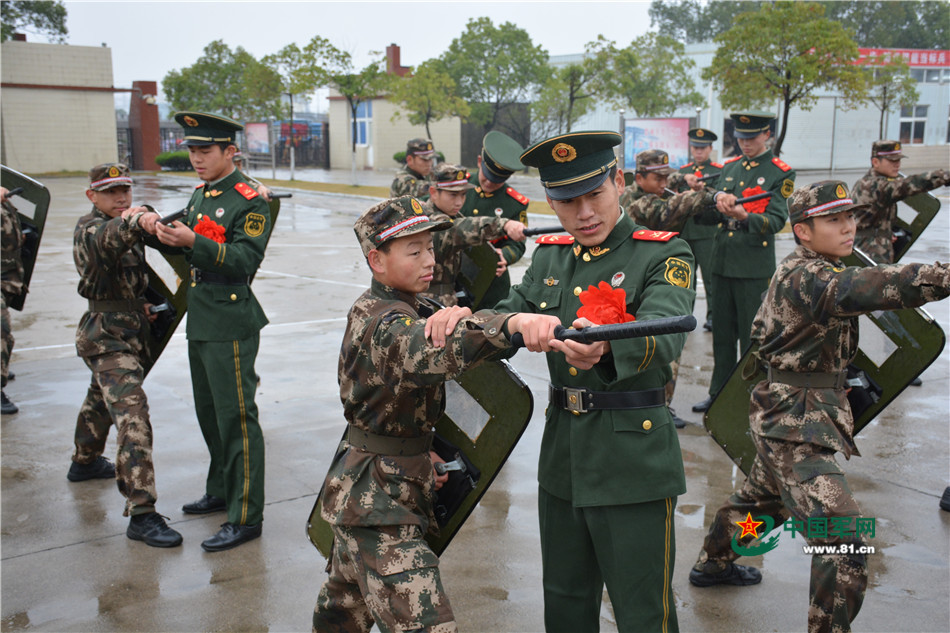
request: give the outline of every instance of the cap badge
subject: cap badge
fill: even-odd
[[[899,142],[894,144],[894,150],[898,150],[897,151],[901,150],[901,145]]]
[[[697,137],[702,138],[704,135],[704,131],[701,129],[700,129],[696,131],[696,135]]]
[[[422,206],[416,198],[411,198],[411,207],[414,213],[418,215],[424,213]]]
[[[556,162],[562,163],[571,161],[575,159],[577,155],[576,149],[570,145],[563,143],[557,143],[552,150],[552,156]]]
[[[665,153],[662,157],[662,162],[663,164],[667,164],[669,163],[669,159],[667,154],[666,156]]]
[[[612,277],[610,283],[612,287],[616,288],[620,286],[625,278],[625,274],[622,272],[616,272]]]
[[[119,169],[115,166],[111,166],[108,171],[108,176],[112,178],[118,177],[120,172],[119,173]]]
[[[462,180],[466,179],[466,175],[464,171],[458,171],[455,176],[456,180]]]
[[[746,124],[750,123],[750,119],[744,115],[739,117],[740,122]]]
[[[190,127],[196,127],[199,125],[198,121],[194,118],[190,116],[186,116],[184,117],[183,118],[183,122]]]
[[[837,198],[842,199],[847,197],[847,193],[845,190],[843,185],[839,184],[835,190],[835,194]]]

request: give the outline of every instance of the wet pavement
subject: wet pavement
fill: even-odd
[[[183,326],[145,382],[151,408],[159,510],[185,538],[183,547],[163,551],[126,538],[122,498],[111,481],[67,482],[75,419],[90,376],[73,349],[73,333],[84,309],[70,252],[74,221],[88,209],[83,178],[48,179],[53,202],[25,312],[12,312],[16,344],[11,367],[17,377],[5,390],[21,412],[2,419],[2,541],[2,631],[307,631],[326,562],[305,537],[306,521],[344,423],[337,389],[336,364],[346,311],[370,280],[352,231],[353,221],[373,200],[297,191],[284,205],[254,289],[272,323],[262,331],[257,370],[263,381],[256,396],[267,448],[266,505],[263,538],[226,552],[205,554],[199,543],[217,530],[225,515],[183,516],[179,507],[203,494],[208,455],[194,416]],[[938,500],[947,483],[950,452],[950,353],[946,350],[923,375],[923,387],[910,388],[857,438],[863,456],[842,463],[865,515],[877,519],[867,598],[855,624],[856,631],[946,631],[950,622],[950,514],[938,510]],[[707,436],[690,405],[704,398],[712,364],[711,335],[700,330],[689,335],[673,408],[691,424],[679,432],[689,491],[678,500],[675,525],[677,548],[673,585],[681,631],[789,631],[805,629],[809,565],[798,540],[783,533],[778,549],[747,561],[764,569],[761,586],[696,589],[686,578],[716,508],[743,478],[722,450]],[[497,479],[442,558],[443,577],[462,631],[543,631],[536,497],[536,468],[547,380],[543,357],[521,352],[512,361],[537,398],[532,422]],[[138,176],[135,200],[169,212],[183,206],[195,182],[184,179]],[[943,189],[941,213],[907,260],[927,261],[950,259],[947,189]],[[947,330],[949,305],[946,300],[927,309]],[[606,596],[602,607],[602,631],[617,630]],[[790,233],[778,238],[779,258],[794,248]],[[701,320],[706,308],[701,291],[694,312]],[[828,175],[800,174],[799,185]],[[523,271],[527,258],[513,268],[516,279]],[[856,172],[840,175],[850,183],[859,176]],[[371,176],[387,185],[391,174]],[[114,458],[114,432],[106,453]]]

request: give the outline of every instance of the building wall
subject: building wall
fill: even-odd
[[[2,130],[2,162],[22,172],[37,173],[61,171],[84,171],[97,164],[117,160],[117,138],[112,87],[113,83],[111,49],[104,47],[90,47],[9,41],[2,43],[0,76],[3,84],[0,111]],[[104,88],[100,91],[88,90],[23,88],[11,87],[5,84],[20,84]]]

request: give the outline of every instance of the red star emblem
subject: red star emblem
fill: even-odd
[[[747,518],[743,521],[737,521],[736,524],[742,528],[742,532],[739,536],[740,539],[750,534],[753,538],[758,538],[757,531],[757,527],[765,523],[761,521],[756,521],[751,517],[751,513],[747,513]]]

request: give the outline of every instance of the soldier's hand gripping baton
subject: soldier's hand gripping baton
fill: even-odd
[[[558,326],[554,330],[555,337],[559,340],[574,340],[584,344],[600,341],[607,341],[688,332],[695,330],[697,322],[693,314],[663,318],[646,321],[635,321],[626,323],[595,326],[579,329],[571,329]],[[519,332],[512,335],[510,340],[513,347],[517,348],[524,347],[523,335]]]
[[[22,187],[15,187],[7,192],[6,197],[6,198],[10,198],[17,195],[21,194],[24,190],[24,188]]]
[[[188,212],[187,208],[183,208],[162,218],[157,221],[160,223],[167,226],[172,224],[175,220],[181,220],[186,217]]]
[[[703,176],[699,177],[697,177],[697,181],[702,182],[706,181],[707,180],[711,180],[717,178],[722,174],[718,173],[713,173],[711,174],[707,174]]]
[[[524,230],[523,234],[527,237],[552,233],[561,233],[566,231],[563,227],[559,226],[548,226],[550,227],[527,228]]]
[[[755,201],[767,198],[771,196],[773,192],[764,192],[741,198],[736,198],[734,205],[740,205],[749,202]],[[715,206],[714,202],[709,206]]]

